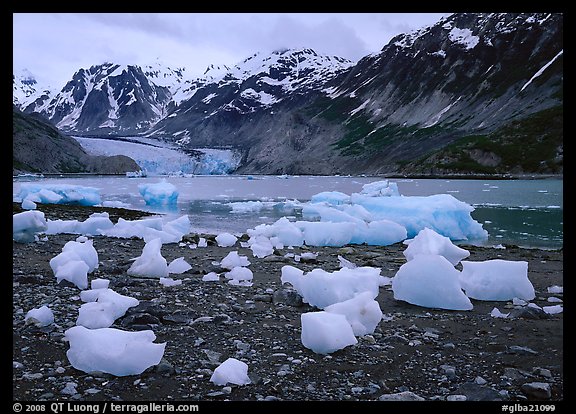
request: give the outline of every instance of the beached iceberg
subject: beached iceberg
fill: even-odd
[[[435,254],[444,256],[450,263],[455,266],[462,260],[466,258],[470,255],[470,252],[453,244],[449,238],[441,235],[429,228],[423,228],[414,239],[404,241],[408,246],[403,253],[408,261],[421,254]]]
[[[344,315],[337,313],[332,313],[323,311],[317,312],[310,312],[301,314],[301,343],[307,348],[318,354],[328,354],[339,350],[351,345],[355,345],[358,342],[354,334],[352,327]]]
[[[460,275],[460,282],[467,296],[478,300],[505,301],[517,298],[525,300],[531,300],[535,298],[535,293],[534,288],[528,277],[528,262],[524,261],[513,261],[498,259],[493,259],[480,262],[466,261],[462,261],[463,270]]]
[[[65,337],[70,347],[66,354],[71,364],[74,368],[87,373],[102,372],[118,376],[138,375],[150,367],[158,364],[163,356],[166,343],[155,344],[156,335],[150,330],[138,331],[124,331],[112,328],[89,329],[83,326],[75,326],[65,331]]]
[[[160,238],[150,240],[146,243],[142,251],[142,254],[138,257],[136,259],[127,271],[129,275],[141,277],[152,278],[168,277],[169,274],[167,261],[161,254],[162,242]]]
[[[474,307],[462,290],[459,277],[460,273],[446,258],[440,255],[428,254],[420,254],[401,266],[392,281],[392,288],[395,299],[400,300],[416,305],[431,308],[454,310],[470,310]]]
[[[27,243],[34,242],[37,238],[36,234],[47,230],[48,226],[43,212],[34,210],[22,212],[13,215],[13,240],[22,243]]]
[[[245,363],[235,358],[228,358],[215,369],[210,379],[214,384],[223,386],[229,383],[237,385],[243,385],[250,384],[251,381],[247,374],[248,370],[248,365]]]

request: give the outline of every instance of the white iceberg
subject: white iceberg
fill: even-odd
[[[328,354],[339,350],[351,345],[355,345],[358,342],[354,334],[352,327],[344,315],[336,313],[332,313],[323,311],[317,312],[310,312],[301,314],[301,343],[307,348],[318,354]]]
[[[157,336],[150,330],[130,332],[112,328],[89,329],[83,326],[75,326],[65,331],[65,337],[69,343],[70,347],[66,354],[71,364],[74,368],[87,373],[102,372],[118,376],[138,375],[148,368],[158,364],[163,356],[166,343],[157,344],[153,342]]]
[[[377,301],[372,296],[372,292],[361,292],[352,298],[345,301],[330,305],[324,308],[325,311],[344,315],[350,324],[353,330],[355,336],[363,336],[368,334],[372,334],[379,323],[382,319],[383,314]]]
[[[401,266],[392,281],[392,287],[395,299],[405,301],[412,304],[425,307],[453,310],[469,310],[474,307],[462,290],[459,278],[460,273],[444,256],[420,254]]]
[[[511,300],[517,298],[529,301],[535,298],[535,292],[532,284],[528,278],[528,262],[524,261],[511,261],[499,259],[495,259],[480,262],[462,261],[463,270],[460,275],[460,283],[465,292],[468,297],[480,300],[501,301]]]
[[[51,325],[54,321],[54,314],[48,306],[44,305],[39,308],[32,309],[26,313],[25,318],[25,324],[34,324],[41,327]]]
[[[423,228],[415,238],[405,242],[408,246],[403,253],[407,260],[409,261],[419,254],[431,254],[442,255],[451,263],[455,266],[462,260],[466,258],[470,255],[470,252],[457,246],[455,246],[449,238],[441,235],[429,228]]]
[[[34,210],[22,212],[13,215],[13,240],[18,242],[25,243],[34,242],[36,239],[36,233],[45,232],[48,228],[47,223],[43,212]]]
[[[214,371],[210,379],[210,381],[217,385],[225,385],[229,383],[237,385],[246,385],[251,383],[251,381],[247,374],[248,370],[248,365],[245,363],[235,358],[229,358],[221,363]]]
[[[141,256],[138,257],[130,267],[127,272],[130,275],[142,277],[153,278],[168,277],[168,267],[166,259],[161,254],[162,242],[160,238],[155,238],[147,242],[143,248]]]
[[[157,206],[168,205],[176,205],[179,194],[177,187],[163,179],[157,183],[146,183],[138,185],[138,188],[147,205]]]

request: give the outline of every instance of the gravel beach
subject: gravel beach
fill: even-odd
[[[165,287],[156,279],[137,278],[126,274],[133,260],[141,254],[144,240],[91,236],[101,264],[89,277],[110,279],[110,288],[121,294],[136,298],[140,301],[111,327],[132,331],[150,329],[156,334],[156,343],[166,343],[163,361],[138,375],[118,377],[102,373],[86,373],[73,368],[65,355],[69,347],[63,333],[75,324],[81,302],[77,287],[65,281],[58,284],[48,263],[68,241],[77,239],[78,234],[47,235],[47,240],[26,244],[13,242],[13,401],[211,401],[228,400],[251,401],[358,401],[419,400],[462,401],[559,401],[564,399],[563,377],[563,313],[551,314],[511,302],[473,301],[474,309],[469,311],[452,311],[424,308],[395,300],[390,286],[381,287],[377,298],[384,316],[373,334],[358,338],[358,343],[328,355],[315,354],[300,342],[300,314],[318,309],[305,304],[294,290],[280,281],[282,266],[291,265],[307,271],[317,268],[332,271],[340,268],[338,254],[360,266],[379,267],[383,276],[393,277],[405,260],[403,253],[406,246],[400,243],[391,246],[299,247],[281,250],[265,258],[257,258],[239,243],[232,247],[218,247],[210,235],[187,234],[181,243],[163,244],[161,252],[168,262],[181,256],[193,266],[188,272],[169,276],[183,281],[181,285]],[[563,251],[530,249],[507,246],[503,249],[460,246],[470,251],[469,261],[480,261],[492,259],[523,260],[528,262],[528,276],[536,291],[536,298],[531,302],[541,307],[561,304],[562,294],[547,292],[550,286],[563,286]],[[219,282],[202,281],[202,276],[210,272],[223,273],[218,264],[232,250],[248,257],[254,277],[252,286],[231,286],[222,275]],[[242,386],[218,386],[209,381],[214,369],[230,356],[248,364],[251,384]],[[132,220],[146,213],[117,209],[55,206],[39,206],[48,219],[85,219],[94,211],[109,211],[113,222],[119,217]],[[42,328],[24,322],[26,311],[48,304],[55,316],[55,324]],[[304,252],[318,253],[316,260],[297,262],[285,253],[298,255]],[[190,248],[200,235],[209,241],[206,248]],[[509,315],[506,319],[489,315],[494,307]]]

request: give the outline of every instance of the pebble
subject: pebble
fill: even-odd
[[[384,394],[379,397],[379,401],[424,401],[425,399],[418,395],[410,391],[403,391],[398,393],[388,394]]]

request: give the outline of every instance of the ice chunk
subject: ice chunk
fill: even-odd
[[[310,312],[301,314],[301,343],[307,348],[318,354],[328,354],[339,350],[351,345],[355,345],[358,342],[354,334],[352,327],[344,315],[336,313],[332,313],[323,311],[317,312]]]
[[[502,313],[498,308],[494,307],[491,312],[490,314],[492,317],[499,318],[506,318],[508,317],[510,313]]]
[[[554,305],[552,306],[546,306],[542,307],[542,309],[545,313],[550,314],[555,314],[562,313],[563,311],[563,306],[561,305]]]
[[[414,238],[423,228],[427,227],[453,240],[468,240],[475,239],[482,240],[487,238],[488,234],[482,227],[482,225],[473,219],[470,214],[475,209],[468,204],[460,201],[448,194],[439,194],[428,196],[372,197],[360,194],[351,194],[351,202],[362,206],[372,214],[374,220],[389,220],[397,223],[405,227],[407,231],[407,237]]]
[[[98,371],[118,376],[138,375],[148,368],[158,364],[163,356],[166,343],[157,344],[152,342],[157,338],[151,330],[129,332],[113,328],[89,329],[83,326],[75,326],[65,331],[65,337],[69,343],[70,347],[66,354],[72,366],[81,371],[89,373]]]
[[[147,205],[157,206],[168,205],[176,205],[179,194],[175,186],[163,179],[157,183],[146,183],[138,185],[138,188]]]
[[[63,280],[67,280],[75,285],[80,289],[86,289],[88,286],[88,280],[87,273],[88,275],[89,266],[82,260],[77,260],[72,259],[64,261],[64,263],[58,266],[55,272],[57,283],[59,283]]]
[[[210,272],[206,274],[202,277],[203,282],[204,281],[219,281],[219,276],[217,273],[213,272]]]
[[[229,233],[225,232],[216,236],[216,240],[218,244],[218,246],[223,247],[230,247],[235,245],[237,241],[237,237]]]
[[[400,194],[398,188],[397,183],[386,180],[382,180],[363,185],[363,188],[360,194],[366,195],[372,197],[382,197],[399,196]]]
[[[109,288],[104,288],[100,289],[93,289],[97,293],[96,301],[88,301],[80,307],[76,324],[92,329],[111,327],[115,320],[125,315],[126,311],[130,308],[138,305],[139,301],[132,297],[122,295]],[[89,299],[88,295],[84,295],[83,299]]]
[[[313,222],[299,221],[294,224],[302,231],[306,245],[313,246],[333,246],[337,247],[349,244],[352,239],[355,229],[355,223],[347,222],[340,222],[336,223],[332,222]]]
[[[44,305],[39,308],[32,309],[26,313],[25,318],[25,324],[34,324],[41,327],[43,326],[47,326],[54,323],[54,314],[48,306]]]
[[[168,273],[177,274],[181,274],[191,269],[193,267],[183,258],[185,257],[180,257],[178,258],[173,260],[168,266]]]
[[[21,208],[25,210],[34,210],[37,208],[37,204],[29,199],[24,199],[21,204]]]
[[[19,197],[23,200],[27,199],[36,203],[51,204],[77,204],[85,206],[94,206],[101,203],[101,200],[98,188],[67,184],[51,184],[29,183],[22,183],[20,189]]]
[[[159,237],[146,243],[140,256],[136,259],[127,272],[130,275],[142,277],[153,278],[168,277],[168,267],[166,259],[161,254],[162,241]]]
[[[372,292],[361,292],[352,298],[345,301],[330,305],[324,308],[325,311],[344,315],[350,324],[353,330],[355,336],[361,336],[373,333],[381,320],[383,315],[377,301],[372,296]]]
[[[251,238],[248,243],[253,253],[254,257],[263,258],[270,255],[274,253],[274,247],[271,241],[267,238],[263,236],[258,236],[255,238]]]
[[[256,213],[260,211],[264,208],[264,204],[260,201],[248,201],[244,202],[235,202],[227,204],[231,207],[233,213]]]
[[[316,194],[312,196],[310,202],[313,203],[326,203],[332,205],[338,205],[345,204],[350,202],[350,196],[344,193],[336,191],[327,191]]]
[[[407,232],[405,227],[395,222],[388,220],[379,220],[366,223],[368,224],[362,223],[357,225],[352,238],[349,244],[364,244],[376,246],[386,246],[394,244],[406,239],[407,235]]]
[[[370,292],[372,299],[379,294],[380,269],[369,267],[358,267],[353,269],[343,268],[332,273],[319,269],[315,269],[306,274],[298,269],[291,266],[284,266],[282,269],[281,281],[291,283],[302,297],[304,302],[323,310],[327,306],[353,298],[357,294],[366,291]]]
[[[171,278],[165,278],[161,277],[159,280],[160,284],[167,287],[177,286],[182,284],[182,280],[175,280]]]
[[[230,270],[236,267],[240,267],[249,266],[250,262],[246,256],[240,256],[237,251],[230,251],[226,257],[224,257],[220,263],[220,267]]]
[[[238,281],[249,281],[253,279],[253,272],[249,269],[245,267],[241,267],[239,266],[231,269],[230,272],[225,273],[225,278],[230,279]]]
[[[405,242],[408,246],[403,253],[407,260],[409,261],[419,254],[435,254],[444,256],[450,263],[455,266],[462,260],[466,258],[471,254],[466,250],[454,245],[448,237],[443,236],[428,228],[424,228],[419,232],[417,236],[408,243]]]
[[[71,241],[67,242],[62,249],[63,254],[70,252],[75,254],[88,265],[88,272],[90,273],[99,267],[98,256],[97,252],[93,246],[93,240],[86,240],[85,242]]]
[[[276,237],[279,243],[281,243],[286,246],[300,246],[304,244],[304,238],[301,230],[293,223],[289,221],[286,217],[282,217],[271,225],[262,224],[257,226],[253,229],[249,229],[247,232],[251,238],[255,238],[259,236],[267,237],[269,239]]]
[[[392,287],[395,299],[402,300],[415,305],[431,308],[436,308],[452,310],[469,310],[474,307],[462,290],[459,279],[460,272],[445,258],[440,255],[432,255],[420,254],[401,266],[392,281]]]
[[[210,379],[210,381],[217,385],[225,385],[229,383],[237,385],[246,385],[251,383],[251,381],[247,374],[248,370],[248,365],[240,360],[233,358],[228,358],[215,369]]]
[[[463,270],[460,275],[460,280],[462,287],[468,297],[480,300],[487,300],[502,301],[511,300],[516,297],[525,300],[531,300],[535,298],[535,292],[532,284],[528,278],[528,262],[524,261],[511,261],[499,259],[494,259],[481,262],[462,261]]]
[[[13,215],[13,240],[18,242],[25,243],[34,242],[36,233],[47,231],[47,223],[43,212],[34,210],[29,211],[22,212]]]

